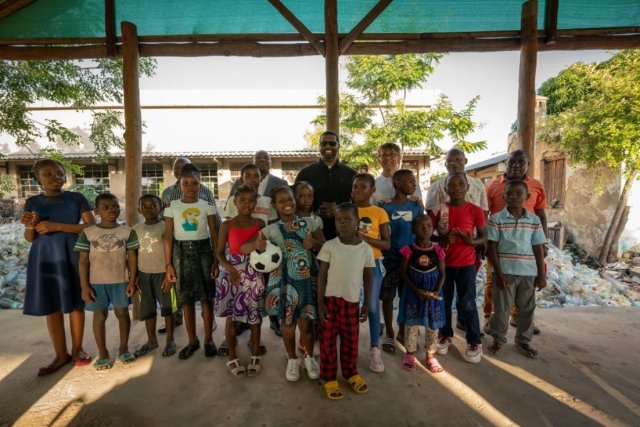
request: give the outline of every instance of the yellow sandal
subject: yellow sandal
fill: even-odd
[[[328,399],[333,400],[338,400],[343,398],[343,393],[341,388],[336,380],[326,382],[323,386],[325,393]]]
[[[363,394],[368,392],[368,386],[365,380],[358,374],[356,374],[348,379],[347,381],[354,391],[359,394]]]

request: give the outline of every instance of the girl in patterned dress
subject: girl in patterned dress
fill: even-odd
[[[243,246],[242,251],[263,250],[266,246],[266,239],[279,246],[283,254],[283,263],[270,274],[266,292],[265,307],[268,315],[278,316],[281,322],[283,334],[283,340],[288,359],[285,377],[289,381],[298,381],[300,377],[299,368],[303,364],[310,379],[319,379],[319,365],[313,357],[314,338],[313,333],[313,321],[317,319],[317,298],[313,283],[318,271],[311,252],[313,248],[320,248],[321,243],[313,238],[310,226],[305,219],[296,215],[296,205],[293,193],[289,187],[281,187],[274,190],[272,203],[279,216],[279,221],[261,230],[259,237]],[[300,328],[302,341],[304,348],[304,358],[302,362],[297,358],[295,343],[296,326]]]
[[[260,328],[261,324],[260,303],[264,290],[264,281],[262,275],[255,270],[249,263],[249,251],[241,250],[242,244],[256,237],[260,229],[264,227],[264,221],[251,217],[257,203],[257,191],[248,185],[242,185],[236,191],[234,201],[238,214],[221,225],[216,253],[220,264],[224,269],[217,281],[214,312],[220,317],[226,317],[225,334],[228,350],[228,358],[227,367],[233,376],[256,376],[259,372],[261,367],[260,346]],[[236,351],[237,342],[236,335],[236,321],[249,324],[251,332],[252,348],[252,355],[249,363],[246,368],[239,362]],[[224,251],[228,245],[228,256]]]
[[[430,239],[433,233],[433,225],[430,217],[426,215],[420,215],[412,220],[412,230],[415,236],[415,244],[403,246],[399,251],[402,256],[400,273],[405,285],[402,291],[398,319],[398,323],[404,322],[406,326],[405,337],[406,354],[403,360],[403,367],[410,371],[415,371],[418,330],[420,326],[425,326],[426,367],[433,373],[443,372],[443,369],[435,357],[438,329],[444,325],[444,304],[440,295],[445,279],[444,251],[438,244],[432,243]]]

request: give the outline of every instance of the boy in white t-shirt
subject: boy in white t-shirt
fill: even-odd
[[[354,391],[359,394],[368,392],[367,382],[357,373],[359,323],[367,320],[375,261],[371,247],[360,238],[357,233],[359,219],[357,206],[351,203],[343,203],[337,206],[335,213],[335,223],[338,236],[324,244],[316,258],[321,262],[318,280],[318,312],[322,325],[320,346],[321,350],[320,364],[321,378],[325,380],[324,389],[327,397],[332,400],[342,399],[343,395],[337,380],[338,359],[336,341],[340,336],[340,362],[342,374]],[[364,281],[364,299],[362,307],[359,307],[360,286]]]

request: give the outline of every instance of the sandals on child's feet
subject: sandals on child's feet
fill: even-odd
[[[113,364],[109,358],[104,358],[100,359],[97,359],[94,364],[95,369],[99,371],[102,370],[107,370],[112,368]]]
[[[492,354],[497,354],[501,351],[502,347],[502,343],[501,343],[496,340],[494,340],[493,344],[488,347],[487,350]]]
[[[347,381],[351,387],[355,392],[359,394],[363,394],[368,392],[368,386],[365,380],[358,374],[357,374],[347,379]]]
[[[402,365],[405,370],[411,371],[415,371],[416,369],[416,359],[415,355],[411,354],[405,354],[404,359],[403,357]]]
[[[259,356],[251,356],[250,360],[252,361],[247,365],[247,376],[252,377],[253,377],[257,376],[261,369],[261,357]]]
[[[431,357],[426,359],[426,365],[428,370],[433,374],[435,374],[443,372],[444,370],[435,357]]]
[[[382,340],[382,347],[383,351],[390,353],[395,354],[395,343],[394,339],[387,336],[384,336]]]
[[[516,346],[523,354],[529,358],[536,359],[538,358],[538,351],[528,343],[518,343],[517,341]]]
[[[332,380],[334,381],[329,381],[324,384],[323,387],[327,398],[331,400],[338,400],[343,398],[343,393],[341,388],[336,380]]]
[[[119,358],[120,362],[124,365],[130,364],[136,360],[136,356],[129,352],[125,352],[127,353],[120,354],[118,358]]]
[[[267,353],[267,349],[265,345],[262,341],[260,341],[259,350],[261,356],[266,354]],[[249,339],[247,343],[247,345],[250,351],[253,351],[253,344],[251,339]]]
[[[172,342],[173,343],[167,343],[164,348],[162,355],[164,357],[169,357],[175,354],[177,349],[177,348],[176,344]]]
[[[240,364],[238,359],[237,358],[235,359],[227,362],[226,365],[230,373],[235,377],[240,377],[245,376],[246,372],[246,368]]]
[[[226,341],[227,340],[223,340],[217,350],[217,354],[220,356],[228,356],[228,345]]]
[[[149,344],[145,344],[136,350],[134,352],[135,357],[138,358],[143,356],[147,354],[158,347],[158,345],[153,346],[147,345]]]

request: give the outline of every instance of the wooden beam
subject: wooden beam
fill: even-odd
[[[107,52],[110,57],[116,57],[117,52],[117,48],[116,21],[115,0],[105,0],[105,33],[107,49]]]
[[[93,45],[89,46],[50,47],[43,46],[35,47],[26,47],[0,46],[0,59],[9,60],[68,60],[98,58],[104,58],[108,57],[107,50],[105,45]]]
[[[339,134],[340,127],[339,120],[339,57],[338,20],[337,0],[325,0],[325,67],[326,89],[326,130],[330,130]]]
[[[28,5],[34,2],[36,0],[5,0],[4,2],[0,2],[0,20],[7,17]]]
[[[171,56],[184,57],[215,56],[237,56],[260,57],[292,57],[318,55],[317,51],[314,47],[307,43],[273,44],[264,44],[253,42],[222,42],[206,44],[202,43],[172,44],[168,43],[164,44],[140,44],[140,55],[147,57]]]
[[[124,134],[125,144],[125,183],[126,187],[125,202],[125,216],[127,225],[132,226],[140,221],[137,211],[138,201],[141,195],[142,153],[142,122],[140,106],[139,79],[139,57],[136,25],[123,21],[121,27],[123,42],[122,54],[123,58],[123,77],[124,99],[125,130]]]
[[[530,160],[534,160],[535,130],[535,108],[536,104],[535,81],[537,62],[537,13],[538,7],[537,0],[528,0],[522,5],[521,28],[521,41],[519,77],[518,102],[518,125],[517,130],[518,146],[526,152]],[[535,162],[531,162],[528,171],[529,176],[535,176]]]
[[[387,7],[393,0],[380,0],[350,32],[341,42],[339,49],[340,54],[343,54],[352,44],[368,27]]]
[[[558,20],[559,0],[545,0],[545,20],[546,42],[548,44],[553,44],[557,41],[558,25]]]
[[[324,48],[313,34],[280,0],[268,0],[290,24],[316,49],[319,54],[323,56],[325,55]]]
[[[504,51],[512,51],[520,49],[520,41],[519,37],[505,39],[460,40],[444,39],[420,40],[408,40],[393,42],[354,42],[351,46],[345,53],[347,55],[391,55],[413,53],[446,52],[481,52]]]

